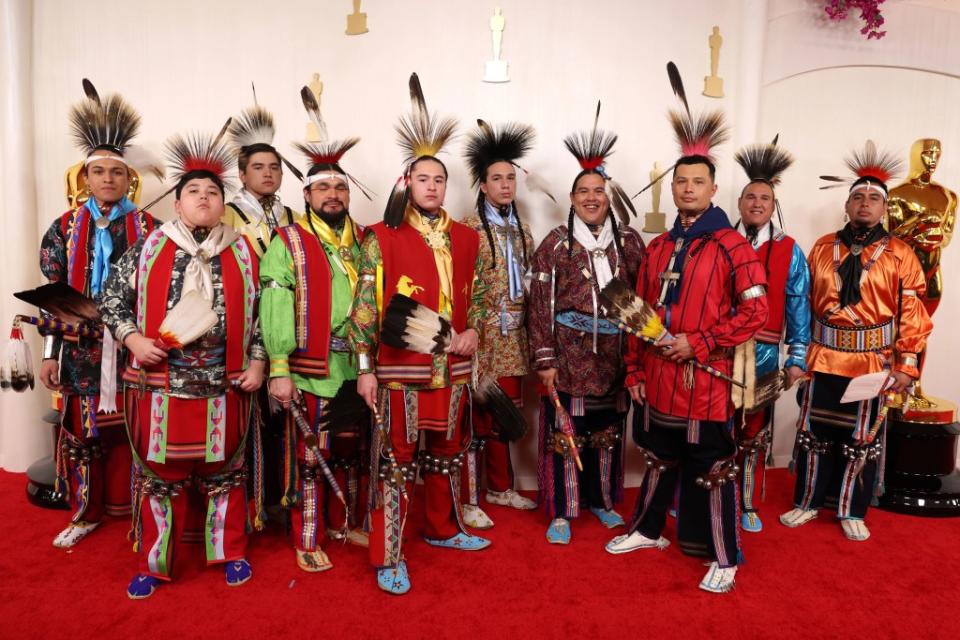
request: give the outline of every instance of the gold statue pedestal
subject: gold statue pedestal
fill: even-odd
[[[355,13],[347,15],[347,27],[345,33],[347,35],[361,35],[368,32],[367,23],[367,14],[362,12],[355,12]]]
[[[666,218],[666,214],[661,212],[646,212],[644,219],[644,225],[642,231],[646,233],[663,233],[667,231],[665,224]]]
[[[68,496],[57,491],[56,486],[57,469],[54,457],[50,455],[39,459],[29,466],[26,473],[27,480],[26,491],[27,499],[31,504],[43,508],[59,510],[70,510]],[[63,398],[61,392],[52,392],[52,409],[42,417],[42,421],[50,426],[53,448],[55,452],[59,435]]]
[[[956,459],[960,434],[956,405],[948,400],[927,396],[933,406],[926,408],[911,407],[903,411],[891,411],[888,420],[886,442],[886,462],[884,476],[884,495],[879,498],[879,507],[891,511],[929,517],[960,517],[960,472],[957,468]]]
[[[723,80],[721,77],[711,76],[704,77],[704,86],[703,95],[707,97],[718,98],[724,97],[723,84]]]

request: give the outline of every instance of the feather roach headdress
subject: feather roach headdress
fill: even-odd
[[[82,82],[85,99],[71,107],[69,117],[71,130],[77,146],[85,155],[84,165],[103,157],[96,154],[96,150],[109,150],[123,158],[110,157],[115,160],[119,160],[139,174],[151,173],[161,180],[165,177],[162,163],[146,150],[129,144],[139,131],[141,118],[134,108],[119,94],[110,94],[102,98],[90,80],[84,78]]]
[[[535,135],[532,126],[515,123],[509,123],[495,127],[478,118],[476,128],[468,134],[465,153],[474,185],[477,185],[484,180],[487,168],[497,162],[504,161],[518,167],[517,162],[531,149]]]
[[[207,134],[192,133],[185,136],[178,135],[169,139],[166,144],[167,156],[172,178],[177,186],[188,176],[196,172],[202,172],[214,177],[226,188],[228,187],[228,173],[235,163],[235,156],[224,142],[222,129],[220,136],[212,137]],[[229,119],[224,129],[230,125]]]
[[[140,115],[119,94],[111,94],[102,99],[92,83],[86,77],[82,82],[86,96],[84,100],[74,105],[70,112],[70,124],[76,144],[87,156],[98,149],[105,148],[122,156],[133,138],[138,134],[140,126]]]
[[[902,166],[902,162],[891,153],[879,150],[873,140],[867,140],[862,150],[856,150],[846,159],[846,163],[853,176],[849,178],[827,175],[819,176],[823,180],[833,183],[820,188],[823,189],[838,187],[850,183],[850,191],[860,185],[873,185],[882,190],[885,196],[888,192],[887,183],[896,177]]]
[[[704,156],[714,162],[713,149],[728,140],[728,132],[723,113],[719,110],[693,115],[688,103],[680,74],[674,62],[668,62],[667,67],[668,77],[672,88],[683,107],[682,111],[675,109],[669,110],[669,118],[681,150],[681,157]]]
[[[749,145],[737,151],[734,157],[735,161],[742,167],[750,182],[763,182],[773,186],[779,185],[781,174],[792,165],[794,160],[791,154],[781,147],[777,146],[779,136],[776,136],[771,143],[762,143]]]
[[[273,145],[275,133],[274,119],[271,113],[257,103],[255,86],[251,84],[254,98],[254,106],[243,110],[239,117],[233,119],[229,126],[228,131],[235,154],[239,157],[245,156],[258,151],[272,151],[296,178],[303,181],[303,174],[279,152]]]
[[[384,215],[384,220],[387,226],[396,227],[402,222],[409,196],[408,184],[410,167],[418,159],[425,157],[435,157],[453,136],[458,122],[453,118],[439,118],[428,111],[417,73],[412,73],[409,80],[411,111],[409,115],[402,116],[395,128],[398,136],[398,142],[404,153],[405,172],[397,181],[388,199]]]
[[[372,199],[371,195],[366,186],[342,168],[340,162],[345,153],[359,143],[360,139],[355,137],[323,143],[294,143],[294,147],[307,158],[309,166],[304,183],[305,187],[330,175],[334,175],[352,183],[358,188],[365,197]]]
[[[668,116],[680,149],[681,156],[678,160],[688,157],[699,156],[707,158],[711,164],[715,164],[714,149],[728,139],[729,133],[723,112],[718,110],[694,115],[690,110],[681,76],[675,63],[670,61],[667,65],[668,78],[672,89],[682,106],[682,110],[672,109],[668,111]],[[654,185],[662,178],[675,169],[678,163],[675,163],[633,196],[635,198]]]
[[[518,162],[532,147],[535,134],[533,126],[516,123],[509,123],[494,127],[481,119],[477,119],[477,128],[468,134],[465,152],[473,183],[478,186],[486,180],[488,167],[498,162],[507,162],[524,173],[527,189],[540,191],[556,203],[555,198],[550,194],[545,182],[538,176],[524,169]],[[496,266],[496,250],[492,231],[485,210],[486,195],[478,188],[476,207],[491,251],[492,265]],[[523,257],[523,265],[527,265],[526,246],[524,234],[515,203],[512,203],[504,215],[508,217],[512,214],[517,220],[517,228],[520,235]]]
[[[750,184],[757,182],[768,184],[772,189],[779,185],[781,174],[792,164],[794,160],[791,154],[778,145],[779,133],[771,143],[760,143],[746,146],[736,152],[734,159],[743,169],[747,176]],[[779,200],[775,200],[775,205],[781,227],[783,227],[783,218]]]
[[[274,117],[263,107],[257,105],[241,112],[240,116],[233,119],[228,130],[231,140],[237,151],[241,152],[244,148],[254,145],[263,145],[272,146],[275,133]]]
[[[616,134],[599,129],[598,126],[601,104],[598,100],[593,127],[589,133],[581,131],[570,135],[564,138],[564,144],[568,150],[577,160],[582,170],[587,171],[596,171],[605,179],[607,195],[610,201],[611,207],[618,217],[622,226],[629,226],[629,213],[636,217],[637,213],[630,200],[620,185],[608,175],[605,169],[605,161],[613,152],[613,148],[618,138]]]
[[[368,200],[373,199],[370,190],[360,181],[341,167],[340,162],[345,153],[359,143],[360,138],[356,137],[332,141],[327,141],[326,126],[320,114],[319,106],[313,93],[308,86],[303,86],[300,93],[305,108],[311,120],[322,132],[323,141],[318,143],[294,143],[294,147],[307,158],[308,164],[307,176],[304,180],[305,187],[321,179],[328,174],[339,174],[355,185]]]

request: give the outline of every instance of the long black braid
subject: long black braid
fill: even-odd
[[[622,243],[621,236],[615,214],[611,211],[607,213],[611,223],[615,246],[620,257],[620,261],[624,264],[626,260]]]
[[[569,211],[568,221],[567,225],[568,229],[567,235],[568,253],[568,258],[572,258],[573,246],[573,227],[574,223],[575,209],[573,205],[571,204]]]
[[[492,267],[496,267],[496,249],[494,244],[493,233],[486,215],[485,204],[486,198],[482,191],[478,193],[477,206],[477,210],[487,238],[491,250],[492,262]],[[528,260],[526,243],[526,239],[516,203],[515,202],[510,204],[510,210],[505,217],[505,221],[509,224],[509,217],[511,213],[516,220],[518,233],[520,238],[524,269],[528,268]]]
[[[485,206],[485,195],[482,191],[478,191],[477,202],[477,210],[487,238],[490,248],[492,260],[492,267],[496,268],[496,251],[492,232],[486,215]]]
[[[522,250],[524,271],[529,267],[527,254],[526,239],[524,234],[522,222],[520,218],[516,202],[512,202],[511,208],[514,216],[516,218],[518,231],[520,238]]]

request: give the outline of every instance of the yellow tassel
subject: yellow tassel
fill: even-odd
[[[256,531],[262,531],[265,527],[265,521],[259,513],[255,518],[254,523],[254,527]]]

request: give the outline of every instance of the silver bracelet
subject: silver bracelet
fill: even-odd
[[[358,369],[361,371],[373,371],[373,366],[372,360],[369,353],[358,353]]]
[[[53,335],[48,335],[44,337],[43,344],[42,359],[53,359],[57,360],[59,357],[59,348],[57,337]]]

